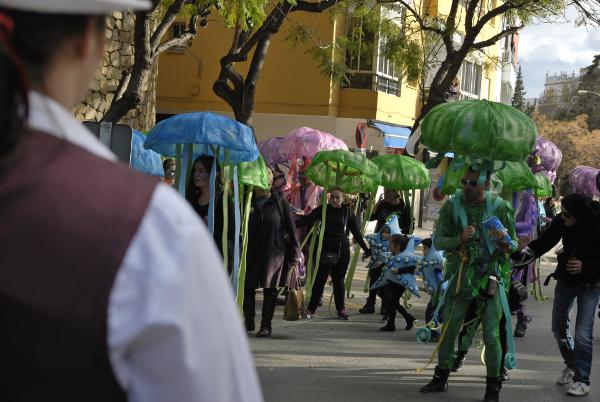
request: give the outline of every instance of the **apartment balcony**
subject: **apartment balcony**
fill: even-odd
[[[503,64],[501,77],[501,81],[503,85],[507,85],[513,89],[515,88],[516,84],[517,75],[516,70],[512,63],[507,63],[509,64]]]

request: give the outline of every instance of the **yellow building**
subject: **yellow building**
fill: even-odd
[[[257,85],[256,102],[252,123],[259,141],[276,136],[281,136],[298,127],[306,126],[332,133],[346,142],[349,147],[355,147],[355,130],[359,123],[369,123],[367,146],[385,153],[383,130],[393,132],[385,141],[388,145],[401,146],[405,140],[394,135],[406,136],[410,130],[394,126],[412,127],[419,106],[419,92],[417,86],[397,77],[388,61],[381,57],[378,50],[383,39],[375,34],[364,36],[372,41],[371,46],[365,46],[367,54],[346,55],[346,65],[352,71],[349,84],[342,85],[322,75],[319,68],[305,47],[300,46],[292,51],[285,49],[284,37],[293,24],[302,24],[317,30],[322,43],[333,42],[339,35],[345,35],[353,25],[361,22],[349,12],[334,19],[329,13],[313,14],[298,12],[292,14],[293,21],[286,22],[279,33],[274,36]],[[176,49],[160,56],[157,92],[157,114],[165,115],[194,111],[210,111],[230,113],[229,106],[213,93],[212,86],[219,74],[219,60],[229,50],[233,33],[214,20],[201,30],[189,49]],[[484,60],[476,54],[463,63],[461,88],[465,97],[497,100],[496,69],[483,69]],[[427,13],[447,14],[451,2],[447,0],[429,0]],[[493,21],[482,35],[489,37],[498,32],[499,24]],[[485,53],[497,55],[498,49],[488,48]],[[243,72],[244,65],[239,63],[236,67]],[[495,4],[497,0],[490,0],[490,5]],[[401,8],[393,11],[402,13]]]

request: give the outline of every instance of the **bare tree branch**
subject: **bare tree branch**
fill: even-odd
[[[197,34],[197,29],[196,24],[198,17],[197,15],[193,15],[188,22],[186,31],[181,34],[170,39],[162,43],[155,48],[154,47],[153,56],[154,58],[163,52],[173,47],[177,46],[181,46],[185,44],[189,41],[193,39]]]
[[[152,35],[150,41],[152,50],[157,49],[160,43],[161,38],[165,35],[167,31],[175,20],[181,9],[186,0],[175,0],[168,8],[164,16],[156,29]]]
[[[509,28],[489,38],[489,39],[474,43],[471,46],[472,49],[482,49],[493,45],[503,38],[509,35],[517,32],[525,26],[521,24],[520,26],[514,27]]]
[[[321,1],[313,2],[298,0],[295,6],[292,7],[291,12],[298,11],[304,11],[314,13],[320,13],[328,9],[339,2],[341,0],[325,0]]]

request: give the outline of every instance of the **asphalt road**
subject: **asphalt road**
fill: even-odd
[[[435,347],[434,343],[420,344],[415,341],[415,330],[405,331],[402,316],[397,318],[397,331],[390,333],[380,332],[381,323],[379,314],[363,315],[357,313],[364,301],[365,295],[362,290],[367,269],[358,267],[354,285],[354,298],[346,301],[351,320],[342,321],[329,317],[328,304],[331,287],[327,285],[324,306],[320,307],[315,319],[290,322],[282,320],[283,307],[278,306],[273,324],[273,337],[261,340],[250,335],[250,342],[266,401],[288,402],[335,401],[345,402],[426,401],[482,401],[485,388],[485,366],[480,362],[480,349],[472,349],[462,371],[451,376],[448,393],[439,394],[420,394],[419,387],[430,380],[435,362],[422,374],[416,374],[415,369],[425,366]],[[549,301],[539,302],[530,297],[527,303],[528,313],[533,318],[525,337],[517,339],[518,367],[511,371],[511,380],[505,383],[500,397],[504,401],[532,401],[536,402],[574,400],[565,394],[567,388],[554,384],[564,366],[550,329],[553,283],[544,289]],[[591,393],[582,400],[600,401],[600,343],[598,339],[599,325],[595,325],[595,332]],[[421,301],[413,298],[411,311],[418,319],[423,319],[428,296],[424,295]],[[553,270],[552,259],[546,259],[542,265],[543,276]],[[260,303],[257,303],[257,322],[260,318]]]

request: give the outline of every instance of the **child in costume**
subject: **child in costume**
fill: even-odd
[[[424,256],[420,272],[423,277],[424,289],[431,297],[426,309],[425,316],[426,323],[431,323],[435,325],[441,324],[443,320],[440,311],[436,316],[435,311],[437,305],[440,301],[441,286],[443,281],[443,273],[444,259],[440,252],[434,248],[431,238],[427,238],[422,241],[423,253]],[[439,337],[439,332],[436,330],[431,330],[431,340],[437,340]]]
[[[386,325],[379,330],[384,331],[395,331],[395,322],[396,310],[406,319],[406,330],[412,329],[415,319],[400,303],[400,299],[406,290],[410,291],[418,297],[420,297],[417,286],[415,273],[417,265],[421,263],[422,257],[414,255],[414,248],[422,240],[416,237],[397,234],[391,236],[389,245],[391,256],[387,259],[385,264],[387,268],[381,275],[371,288],[375,289],[385,285],[389,286],[389,298],[387,302],[388,320]]]
[[[369,243],[372,254],[368,265],[369,273],[369,281],[371,285],[375,283],[382,273],[386,258],[388,258],[387,253],[389,253],[389,239],[391,235],[401,234],[397,215],[392,215],[382,227],[378,233],[374,233],[366,236],[366,239]],[[376,295],[378,294],[382,300],[382,312],[385,304],[385,292],[383,288],[369,290],[369,295],[365,304],[358,312],[362,314],[372,314],[375,310]]]

